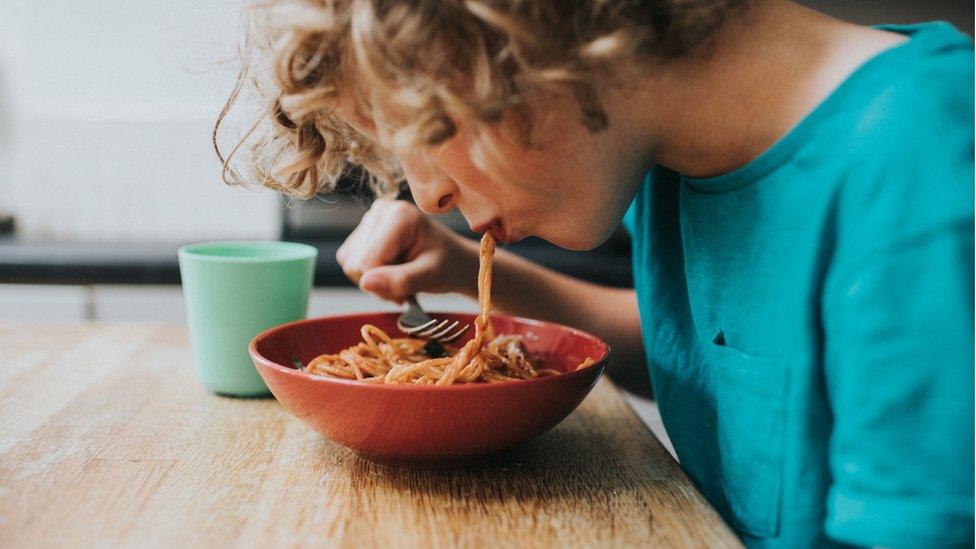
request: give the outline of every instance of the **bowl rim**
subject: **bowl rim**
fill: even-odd
[[[598,377],[602,372],[612,355],[610,345],[600,338],[588,332],[559,323],[503,314],[492,315],[493,318],[502,318],[524,324],[540,326],[549,325],[556,326],[573,334],[591,338],[603,346],[603,354],[587,367],[554,375],[531,379],[490,383],[457,383],[445,386],[404,383],[372,383],[310,373],[280,364],[260,354],[256,348],[259,341],[276,333],[296,326],[329,320],[341,320],[361,317],[392,316],[400,315],[400,311],[370,311],[313,317],[276,325],[261,332],[252,338],[248,346],[248,351],[253,361],[263,366],[285,374],[315,381],[376,390],[439,392],[448,391],[463,391],[496,390],[514,386],[524,387],[590,375],[595,369]],[[432,315],[453,315],[476,316],[476,313],[452,311],[427,311]]]

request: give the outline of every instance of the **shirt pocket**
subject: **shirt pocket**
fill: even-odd
[[[716,407],[716,424],[717,461],[713,470],[731,525],[737,531],[757,537],[774,537],[779,532],[782,501],[788,371],[782,362],[774,359],[754,356],[720,344],[708,344],[705,355]]]

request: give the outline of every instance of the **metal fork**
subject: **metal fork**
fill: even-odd
[[[408,336],[428,339],[443,344],[447,344],[455,341],[463,335],[469,328],[469,324],[459,327],[461,321],[440,320],[433,319],[426,314],[418,302],[415,295],[411,295],[407,299],[408,308],[398,317],[397,324],[398,328]]]

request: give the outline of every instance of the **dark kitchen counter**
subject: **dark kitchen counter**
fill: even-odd
[[[180,245],[34,241],[11,237],[0,238],[0,283],[79,284],[179,284],[180,278],[176,251]],[[589,252],[573,252],[560,249],[538,240],[531,239],[508,247],[513,251],[536,262],[564,273],[597,283],[618,286],[628,286],[632,284],[629,252],[625,244],[615,240]],[[315,279],[315,286],[352,286],[334,259],[340,240],[322,240],[318,241],[298,240],[319,248]]]

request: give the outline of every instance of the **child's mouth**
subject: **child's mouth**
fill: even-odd
[[[497,240],[504,243],[511,243],[513,239],[511,233],[501,220],[497,222],[489,229]]]

